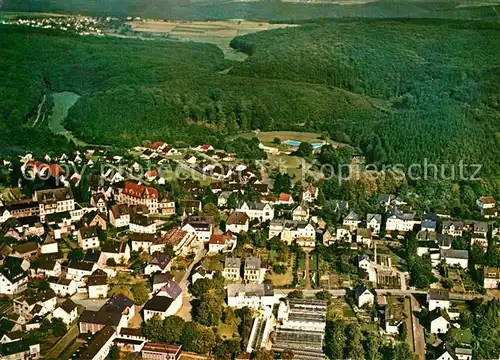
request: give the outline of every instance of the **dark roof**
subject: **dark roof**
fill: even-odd
[[[247,224],[245,223],[249,221],[249,217],[246,213],[242,212],[233,212],[229,217],[227,220],[227,225],[242,225]]]
[[[358,297],[362,295],[366,290],[370,291],[370,293],[374,294],[365,286],[363,285],[358,285],[360,286],[356,287],[355,292],[356,297]]]
[[[95,264],[93,262],[85,261],[77,261],[73,260],[69,262],[68,267],[69,268],[70,268],[87,271],[92,271],[93,268]]]
[[[144,337],[140,328],[129,328],[125,327],[120,329],[120,335],[126,335],[140,337]]]
[[[429,299],[434,300],[449,300],[449,292],[448,290],[436,289],[430,289],[428,293]]]
[[[108,242],[106,242],[102,247],[102,251],[106,253],[112,253],[119,254],[124,253],[126,248],[127,244],[126,242],[112,241]]]
[[[147,216],[142,214],[137,214],[131,218],[130,222],[136,224],[140,226],[146,227],[154,223],[154,221]]]
[[[162,284],[167,283],[173,280],[175,278],[169,273],[161,273],[159,274],[155,274],[153,277],[153,285]]]
[[[17,264],[8,264],[13,262],[7,260],[12,257],[7,257],[5,261],[4,262],[4,266],[0,269],[0,273],[7,279],[12,283],[15,283],[27,277],[28,275],[28,271],[23,270],[22,266],[21,268],[22,259],[19,259],[21,263]]]
[[[449,322],[451,322],[448,312],[444,309],[440,308],[436,308],[431,312],[429,313],[430,317],[430,321],[433,321],[441,317],[442,317]]]
[[[175,299],[182,294],[182,289],[177,283],[173,281],[169,281],[168,283],[161,288],[161,292],[165,292],[170,298]]]
[[[87,239],[95,237],[99,236],[98,235],[98,227],[96,226],[90,226],[88,227],[80,228],[79,230],[80,234],[83,239]]]
[[[170,306],[174,300],[168,297],[162,296],[155,296],[149,300],[145,305],[143,309],[146,310],[161,312],[165,312]]]
[[[79,323],[89,323],[103,325],[118,326],[120,322],[121,318],[121,313],[113,312],[98,311],[84,310],[80,316]]]
[[[155,234],[136,233],[132,233],[131,238],[132,241],[145,242],[151,242],[151,243],[155,241]]]
[[[107,283],[107,275],[105,274],[103,275],[92,275],[87,277],[87,286],[99,286],[106,285]]]
[[[78,306],[70,299],[66,299],[60,306],[65,312],[69,314],[70,313]]]
[[[96,263],[98,262],[101,255],[101,251],[93,249],[88,249],[86,252],[84,260],[85,261]]]
[[[147,342],[144,346],[143,345],[142,351],[154,352],[168,354],[178,354],[181,350],[181,345],[172,345],[164,343]]]
[[[150,264],[159,266],[161,269],[165,269],[168,264],[170,263],[171,259],[166,255],[160,252],[156,252],[154,253],[154,257],[151,261]]]
[[[100,311],[120,313],[120,314],[126,309],[134,306],[134,304],[132,300],[126,296],[122,294],[117,294],[112,297],[106,301],[106,302],[100,310]]]
[[[38,251],[38,243],[34,241],[30,241],[30,242],[23,243],[15,246],[14,249],[14,250],[20,254],[24,254],[29,253],[36,251]]]
[[[5,356],[16,354],[27,351],[29,350],[30,346],[35,344],[37,344],[32,342],[24,340],[18,340],[20,341],[15,341],[3,344],[0,344],[0,354],[2,357]]]
[[[105,345],[115,334],[115,329],[110,326],[106,326],[94,335],[88,344],[88,347],[81,353],[80,360],[93,360],[96,355]]]

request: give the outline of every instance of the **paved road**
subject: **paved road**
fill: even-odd
[[[108,299],[88,299],[88,298],[86,293],[75,293],[71,298],[71,300],[75,303],[84,307],[86,308],[84,309],[96,311],[100,309],[104,304],[107,300]]]
[[[78,337],[79,333],[78,325],[74,324],[68,331],[44,356],[44,359],[58,359],[59,356],[64,350],[68,346]]]

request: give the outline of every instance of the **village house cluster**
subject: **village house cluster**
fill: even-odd
[[[79,356],[84,359],[99,360],[105,359],[114,343],[122,350],[138,352],[145,359],[178,359],[183,350],[177,345],[151,342],[141,332],[134,317],[146,322],[155,317],[162,319],[180,313],[185,304],[182,299],[189,296],[187,283],[214,278],[216,271],[197,264],[202,260],[223,257],[220,272],[225,281],[227,306],[237,309],[248,307],[256,313],[246,351],[271,348],[277,351],[293,350],[296,359],[323,359],[327,304],[323,299],[290,299],[267,278],[274,269],[257,253],[244,256],[236,252],[239,240],[251,233],[261,233],[265,241],[276,241],[311,252],[318,244],[356,249],[360,283],[351,289],[352,295],[341,289],[333,294],[337,297],[352,296],[356,310],[375,306],[378,321],[384,334],[397,336],[404,321],[405,301],[413,302],[407,273],[396,267],[391,256],[378,252],[379,247],[400,241],[406,233],[415,232],[418,243],[417,256],[429,256],[435,269],[444,264],[457,269],[468,269],[469,251],[452,248],[453,239],[468,234],[471,245],[487,249],[489,232],[496,236],[500,230],[486,221],[498,216],[496,200],[489,195],[477,199],[478,211],[485,221],[450,218],[444,214],[422,213],[412,208],[399,196],[379,195],[380,213],[360,214],[351,209],[349,202],[339,199],[326,199],[324,205],[334,209],[341,219],[339,223],[327,223],[318,215],[319,184],[305,184],[293,193],[283,192],[273,193],[273,188],[251,164],[206,144],[184,152],[158,140],[149,146],[132,149],[138,158],[107,154],[106,149],[89,149],[66,155],[36,159],[29,155],[22,158],[21,172],[35,177],[42,175],[59,182],[59,186],[36,188],[31,195],[1,201],[0,206],[0,223],[4,240],[0,246],[0,294],[8,299],[12,312],[2,315],[0,354],[8,359],[26,359],[40,357],[40,344],[26,339],[24,334],[41,326],[44,321],[59,318],[68,326],[78,324],[79,333],[92,335]],[[429,333],[443,335],[455,326],[460,313],[446,289],[430,289],[423,305],[429,312]],[[110,294],[111,283],[122,273],[130,273],[131,256],[144,256],[147,261],[140,275],[149,282],[149,299],[140,310],[126,294]],[[178,199],[159,170],[160,165],[169,164],[210,176],[211,182],[204,185],[195,180],[183,180],[178,183],[184,195]],[[485,289],[497,289],[500,281],[500,268],[484,267],[482,282]],[[469,347],[444,350],[439,359],[471,359]],[[192,271],[176,281],[173,265],[179,258],[189,258]],[[67,173],[63,164],[99,169],[99,165],[113,165],[91,174]],[[141,161],[153,161],[157,168],[140,173]],[[30,284],[40,280],[47,281],[48,288],[35,290]],[[85,306],[93,299],[106,300],[100,308]],[[397,296],[378,289],[400,290],[404,295]],[[127,166],[129,174],[113,170],[120,165]],[[209,208],[204,201],[208,193],[214,200]],[[70,257],[78,248],[82,255],[78,260]],[[89,202],[82,201],[82,188],[88,195]],[[245,198],[253,192],[253,199]]]

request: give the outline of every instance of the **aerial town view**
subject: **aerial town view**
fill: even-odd
[[[0,0],[0,360],[294,360],[500,360],[500,1],[489,0]]]

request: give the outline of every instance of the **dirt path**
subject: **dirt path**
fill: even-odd
[[[37,116],[34,122],[32,127],[35,127],[37,124],[39,120],[41,113],[41,111],[46,100],[46,94],[44,94],[43,97],[43,99],[38,108],[38,111]]]
[[[420,325],[419,321],[411,310],[419,305],[412,304],[417,300],[412,295],[409,299],[405,299],[405,308],[408,301],[408,308],[411,318],[411,333],[412,343],[410,346],[411,349],[413,346],[413,352],[418,356],[419,360],[425,360],[426,350],[426,346],[423,327]]]

